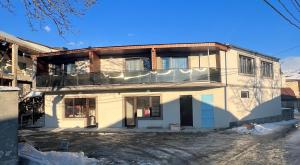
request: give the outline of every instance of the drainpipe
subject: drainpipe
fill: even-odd
[[[207,55],[208,59],[208,79],[209,83],[211,79],[210,70],[210,57],[209,59],[210,55],[210,50],[208,46],[207,52],[208,56]]]
[[[225,101],[224,99],[225,106],[224,104],[225,108],[225,111],[227,111],[227,91],[228,83],[227,79],[228,81],[227,77],[227,73],[228,75],[227,70],[227,50],[225,50],[225,92],[224,90],[225,99],[224,97]]]

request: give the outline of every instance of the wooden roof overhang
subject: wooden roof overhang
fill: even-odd
[[[191,51],[208,50],[206,49],[215,50],[224,50],[224,51],[228,50],[228,46],[219,43],[213,42],[209,42],[205,43],[193,43],[171,44],[164,44],[142,45],[137,45],[121,46],[99,47],[85,48],[81,49],[67,50],[59,51],[55,52],[43,53],[36,54],[35,57],[46,57],[55,56],[84,55],[88,55],[89,52],[94,52],[98,55],[117,55],[130,54],[150,52],[153,48],[154,49],[158,52],[169,51]]]

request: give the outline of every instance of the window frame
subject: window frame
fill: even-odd
[[[132,72],[145,71],[150,71],[152,68],[151,63],[151,59],[147,57],[134,57],[130,58],[125,58],[124,61],[124,71],[128,72]],[[138,60],[140,63],[142,70],[128,70],[127,67],[127,61],[131,61],[129,60]],[[149,68],[146,67],[146,63],[145,62],[147,58],[149,62],[148,66],[149,64]]]
[[[246,90],[241,90],[240,94],[240,98],[245,99],[251,98],[250,97],[250,92]],[[243,97],[243,93],[246,93],[247,96],[245,97]]]
[[[63,118],[66,119],[86,119],[88,118],[88,114],[87,113],[85,117],[67,117],[66,114],[66,106],[67,108],[66,100],[68,99],[72,99],[73,105],[72,104],[73,108],[73,116],[74,114],[74,108],[75,104],[73,103],[75,103],[75,99],[85,99],[86,101],[86,103],[85,104],[88,105],[88,109],[87,111],[91,110],[90,109],[90,105],[88,104],[87,104],[87,100],[90,99],[94,99],[95,105],[94,104],[96,116],[97,116],[97,98],[95,97],[66,97],[68,98],[64,98],[64,109]]]
[[[161,116],[151,116],[152,112],[151,110],[150,112],[150,116],[148,117],[138,117],[136,114],[136,119],[139,120],[163,120],[163,110],[162,99],[161,95],[139,95],[133,96],[127,95],[129,96],[124,96],[123,98],[124,102],[123,107],[124,107],[125,113],[126,115],[126,106],[125,102],[126,98],[133,98],[134,102],[134,107],[137,114],[138,107],[137,109],[138,105],[137,106],[138,102],[138,99],[136,98],[141,97],[149,97],[149,107],[152,107],[152,97],[159,97],[159,115]],[[144,114],[144,108],[143,110],[143,116]]]
[[[238,59],[238,73],[242,75],[251,76],[255,76],[256,74],[256,61],[254,57],[249,56],[241,54],[239,54]],[[245,72],[242,72],[241,62],[241,58],[245,58],[245,59],[249,60],[249,59],[253,61],[253,64],[252,73],[247,73],[247,67],[248,69],[247,63],[245,67],[246,68],[242,68],[245,69]]]
[[[262,60],[261,61],[260,66],[261,70],[260,71],[261,77],[266,78],[273,78],[274,74],[274,67],[273,63],[268,61]],[[265,68],[263,67],[268,65],[272,66],[270,68],[270,75],[265,75],[264,69],[268,69],[269,68]]]
[[[181,69],[189,69],[189,60],[188,56],[163,56],[162,58],[161,56],[162,69],[165,70]],[[173,60],[176,59],[180,59],[178,58],[182,58],[186,59],[186,68],[175,68],[173,67],[174,63]],[[168,62],[168,68],[164,68],[164,67],[163,63],[164,59],[169,59],[167,60]]]

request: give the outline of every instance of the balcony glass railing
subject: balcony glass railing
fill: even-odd
[[[220,82],[221,80],[220,69],[214,68],[195,68],[191,69],[173,69],[167,70],[145,71],[121,72],[104,72],[92,73],[80,74],[66,75],[68,74],[60,75],[37,75],[36,79],[37,87],[43,87],[66,86],[94,85],[124,84],[139,84],[168,83],[172,83],[195,82]]]

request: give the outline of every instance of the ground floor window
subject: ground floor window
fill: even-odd
[[[65,101],[65,117],[68,118],[85,118],[91,115],[90,113],[96,110],[95,106],[96,108],[95,102],[95,98],[66,98]]]
[[[124,99],[128,100],[132,100],[133,106],[130,106],[130,109],[127,105],[126,109],[127,111],[131,111],[136,112],[138,118],[139,117],[146,118],[157,117],[161,117],[161,109],[160,100],[160,96],[139,96],[137,97],[127,97]]]

